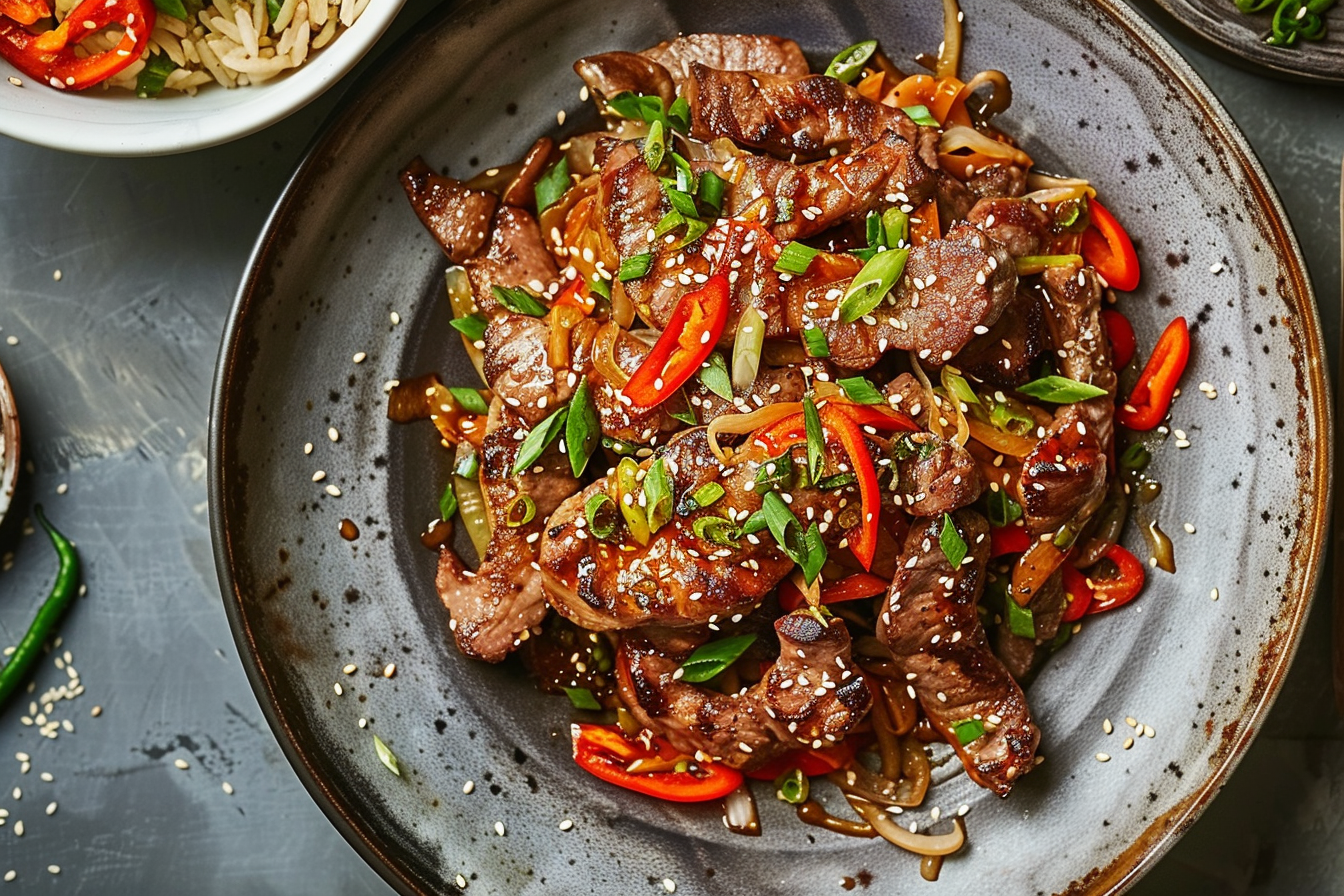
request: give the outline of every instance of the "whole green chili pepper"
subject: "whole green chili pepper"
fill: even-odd
[[[35,509],[35,516],[48,535],[57,553],[60,563],[55,582],[50,592],[24,636],[0,672],[0,703],[7,699],[25,679],[42,651],[43,644],[79,590],[80,578],[80,563],[75,545],[50,525],[39,504]]]

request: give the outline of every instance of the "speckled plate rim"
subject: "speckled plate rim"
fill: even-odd
[[[1180,25],[1217,47],[1245,61],[1269,70],[1274,76],[1325,84],[1344,84],[1344,54],[1323,51],[1312,45],[1307,45],[1305,54],[1302,47],[1286,49],[1267,45],[1249,22],[1244,31],[1248,39],[1238,40],[1229,35],[1243,32],[1212,27],[1208,19],[1183,0],[1155,0],[1158,4]],[[1344,22],[1335,22],[1336,29],[1344,28]],[[1329,61],[1336,60],[1336,68],[1330,68]]]
[[[17,488],[21,458],[21,438],[19,418],[13,390],[2,367],[0,367],[0,523],[4,520]]]
[[[1289,559],[1289,580],[1299,583],[1289,597],[1289,622],[1262,649],[1252,708],[1235,735],[1224,744],[1200,787],[1150,825],[1105,867],[1092,870],[1066,888],[1068,896],[1112,896],[1128,889],[1161,858],[1199,817],[1243,757],[1277,695],[1301,640],[1301,632],[1322,571],[1329,515],[1333,458],[1331,393],[1325,370],[1319,316],[1305,261],[1278,196],[1260,162],[1224,107],[1171,45],[1121,0],[1095,0],[1095,4],[1149,53],[1152,61],[1195,101],[1212,134],[1246,176],[1257,203],[1272,212],[1267,223],[1299,307],[1294,308],[1308,381],[1303,387],[1317,436],[1311,450],[1319,461],[1308,472],[1311,490],[1325,499],[1314,503],[1299,543],[1304,547]],[[320,129],[269,218],[255,246],[224,330],[213,384],[209,430],[208,489],[212,543],[225,609],[245,671],[264,715],[301,782],[330,821],[367,863],[400,894],[427,896],[435,891],[386,848],[376,832],[362,825],[360,808],[343,800],[324,783],[291,724],[278,710],[272,674],[260,663],[255,634],[246,615],[232,564],[233,551],[228,524],[226,472],[221,465],[231,433],[226,423],[237,401],[231,387],[236,371],[250,363],[245,343],[249,314],[264,292],[266,274],[259,265],[283,232],[284,222],[299,206],[309,180],[322,171],[325,151],[345,127],[361,118],[366,107],[379,101],[383,77],[445,27],[464,4],[454,3],[428,14],[363,75]]]

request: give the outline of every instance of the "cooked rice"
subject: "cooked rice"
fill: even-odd
[[[284,0],[273,23],[264,0],[213,0],[188,21],[160,12],[143,57],[100,85],[107,89],[135,90],[138,77],[152,53],[165,55],[178,67],[165,78],[164,90],[194,95],[200,87],[213,82],[227,88],[262,83],[301,66],[312,52],[321,49],[359,17],[369,0]],[[81,57],[113,49],[122,36],[122,29],[114,25],[88,37],[75,49]],[[80,0],[55,0],[57,20],[63,19]]]

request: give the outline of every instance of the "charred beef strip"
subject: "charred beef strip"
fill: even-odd
[[[985,198],[975,203],[966,216],[967,221],[981,229],[993,239],[1005,246],[1014,257],[1042,254],[1042,249],[1050,237],[1054,220],[1036,203],[1014,198]]]
[[[467,569],[449,545],[441,547],[435,586],[451,617],[450,626],[459,649],[468,656],[490,662],[500,662],[528,636],[528,631],[543,620],[547,609],[537,569],[540,533],[548,516],[579,486],[571,474],[569,461],[552,445],[530,469],[515,477],[511,474],[526,426],[497,399],[492,405],[480,456],[480,481],[493,522],[491,539],[477,571]],[[536,513],[532,521],[516,527],[505,526],[499,516],[520,496],[527,496],[535,503]]]
[[[485,333],[484,368],[486,378],[495,394],[529,426],[534,426],[570,400],[579,375],[589,368],[591,361],[591,344],[597,324],[586,320],[571,330],[570,367],[560,370],[552,369],[549,359],[550,323],[545,319],[500,310],[490,322]]]
[[[1060,407],[1051,426],[1031,454],[1024,460],[1018,487],[1028,530],[1033,536],[1052,531],[1069,522],[1079,527],[1099,507],[1106,495],[1108,454],[1114,433],[1113,422],[1116,377],[1111,365],[1110,347],[1100,323],[1100,283],[1089,268],[1051,267],[1041,275],[1044,312],[1061,375],[1105,389],[1106,395]]]
[[[627,92],[660,97],[665,108],[673,102],[676,88],[666,67],[644,54],[621,51],[614,51],[581,58],[574,63],[574,70],[597,98],[608,100]]]
[[[1028,382],[1032,377],[1032,364],[1045,348],[1045,335],[1042,305],[1038,292],[1019,283],[1017,291],[995,324],[985,333],[974,337],[950,363],[962,371],[990,385],[1010,389]]]
[[[906,536],[885,609],[878,622],[878,637],[887,645],[933,727],[953,746],[972,780],[1001,796],[1007,795],[1019,778],[1032,769],[1039,733],[1021,689],[989,647],[976,607],[984,586],[990,542],[987,522],[971,510],[958,510],[950,516],[968,551],[961,565],[954,571],[940,547],[941,518],[917,520]],[[955,731],[959,722],[980,720],[986,732],[963,746]]]
[[[970,225],[956,225],[943,237],[912,248],[903,275],[885,304],[880,304],[869,317],[849,324],[839,320],[839,305],[847,284],[836,284],[813,289],[803,302],[792,301],[784,308],[789,329],[797,334],[814,325],[826,334],[832,362],[844,367],[866,369],[873,366],[885,351],[892,349],[916,350],[921,361],[940,367],[960,351],[974,336],[986,332],[998,319],[1016,291],[1017,279],[1014,263],[1006,250]]]
[[[418,218],[453,262],[459,264],[476,253],[484,245],[497,202],[496,194],[466,187],[462,182],[439,174],[430,169],[421,157],[415,157],[401,173],[400,178],[408,199]]]
[[[731,214],[740,214],[761,196],[770,196],[778,210],[770,229],[775,238],[784,241],[812,237],[839,223],[861,220],[882,203],[913,209],[923,204],[935,191],[935,172],[911,143],[894,131],[888,131],[872,144],[821,162],[800,165],[766,156],[746,156],[737,161],[746,169],[732,196]],[[922,144],[932,140],[935,168],[937,130],[923,127],[917,138]]]
[[[767,531],[739,536],[736,547],[705,540],[694,534],[694,521],[705,516],[740,524],[761,507],[763,497],[754,490],[758,471],[764,464],[787,462],[766,456],[758,445],[745,446],[722,465],[710,450],[705,430],[697,427],[672,436],[662,457],[673,487],[673,519],[652,535],[646,545],[640,545],[623,525],[611,539],[599,539],[587,531],[584,507],[592,496],[603,493],[615,501],[619,498],[614,476],[605,477],[564,502],[548,521],[541,546],[541,566],[547,598],[560,614],[591,630],[625,629],[650,623],[671,626],[699,625],[754,610],[794,566]],[[800,520],[818,520],[824,538],[834,544],[844,533],[838,521],[842,508],[858,502],[854,487],[837,490],[799,488],[790,493],[791,509]],[[692,509],[685,498],[710,481],[720,484],[726,493],[710,508]],[[787,463],[806,465],[806,448],[800,445],[790,450]]]
[[[682,91],[690,106],[692,137],[706,141],[725,136],[739,145],[793,161],[813,161],[827,156],[832,148],[845,152],[875,143],[888,130],[893,130],[913,145],[918,143],[918,126],[901,111],[864,98],[855,89],[834,78],[823,75],[789,76],[762,72],[725,71],[694,62]],[[929,167],[937,167],[936,157]]]
[[[1056,570],[1032,596],[1026,608],[1032,612],[1035,638],[1015,634],[1008,625],[1001,625],[995,632],[995,652],[1016,681],[1025,686],[1029,684],[1040,665],[1050,654],[1050,645],[1059,631],[1063,614],[1067,606],[1061,572]]]
[[[692,65],[696,63],[718,70],[759,72],[781,76],[800,77],[809,75],[809,65],[799,45],[794,41],[771,35],[699,33],[681,36],[671,41],[663,42],[639,54],[663,66],[678,87],[690,77]]]
[[[896,442],[896,459],[891,487],[898,506],[916,517],[933,517],[967,506],[977,500],[984,487],[978,464],[966,449],[955,442],[942,439],[930,433],[915,433]]]
[[[667,738],[674,747],[686,753],[719,761],[736,768],[754,768],[798,747],[824,748],[842,740],[865,716],[871,705],[871,693],[859,669],[850,660],[850,637],[843,621],[832,618],[827,626],[806,611],[797,611],[775,620],[781,654],[759,682],[737,693],[725,694],[679,680],[678,669],[699,640],[682,633],[642,629],[623,635],[617,658],[618,689],[623,702],[641,725]]]
[[[500,307],[492,294],[492,286],[525,288],[540,294],[558,277],[558,270],[550,252],[545,247],[536,218],[526,210],[511,206],[502,206],[494,212],[488,246],[464,263],[477,305],[489,317]]]

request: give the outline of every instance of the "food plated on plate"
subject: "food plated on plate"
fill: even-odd
[[[436,583],[461,652],[494,663],[518,650],[542,686],[615,723],[575,722],[574,758],[605,781],[675,802],[724,798],[729,829],[758,832],[745,776],[768,779],[803,821],[858,836],[882,836],[923,856],[926,877],[966,838],[959,815],[949,833],[914,834],[891,819],[922,802],[930,780],[929,744],[953,752],[974,782],[1003,797],[1035,766],[1041,729],[1020,686],[1078,630],[1082,616],[1121,607],[1139,595],[1149,563],[1175,572],[1170,546],[1145,506],[1161,489],[1143,475],[1190,351],[1184,318],[1174,319],[1125,393],[1117,380],[1138,350],[1120,298],[1141,276],[1131,240],[1081,170],[1047,175],[992,119],[1012,101],[1008,76],[991,70],[960,80],[961,15],[950,11],[943,47],[926,74],[905,74],[870,41],[851,46],[815,73],[794,41],[766,35],[683,34],[642,52],[607,51],[574,63],[607,126],[556,142],[543,136],[519,162],[458,182],[417,159],[401,175],[410,203],[453,263],[446,282],[458,330],[486,389],[419,376],[391,388],[389,417],[433,420],[455,469],[425,540],[441,552]],[[1132,500],[1139,503],[1153,556],[1142,562],[1119,543]],[[837,818],[808,796],[817,775],[839,786],[858,818]],[[480,561],[470,569],[449,543],[454,517],[467,529]]]
[[[166,90],[190,94],[213,82],[227,88],[259,84],[304,64],[310,52],[322,49],[359,16],[369,0],[344,0],[329,5],[325,0],[215,0],[207,4],[197,0],[0,0],[0,56],[29,78],[51,89],[78,91],[97,86],[133,91],[141,98],[158,96]],[[24,87],[22,77],[10,76],[11,86]]]

